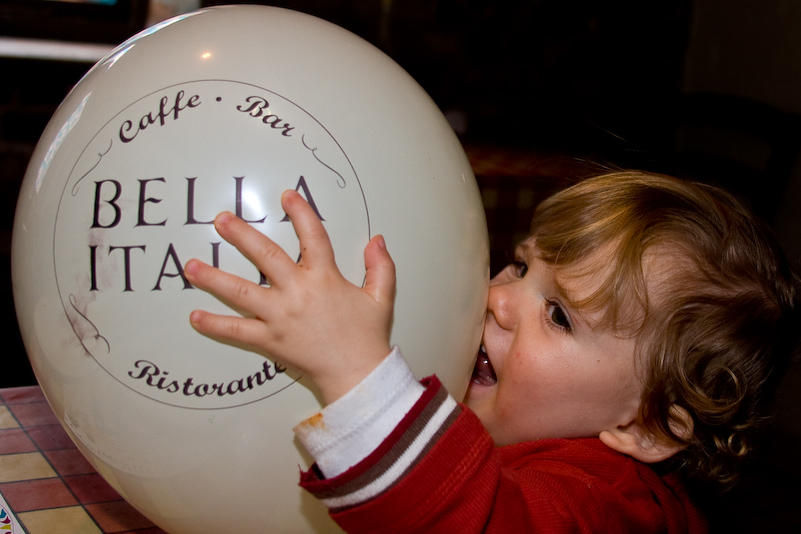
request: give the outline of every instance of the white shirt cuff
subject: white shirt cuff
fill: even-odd
[[[398,348],[394,347],[389,356],[359,384],[345,395],[293,429],[295,434],[306,450],[311,454],[325,478],[332,478],[344,472],[367,457],[386,439],[423,394],[424,388],[414,377]]]

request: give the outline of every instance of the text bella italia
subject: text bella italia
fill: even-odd
[[[175,243],[169,243],[165,250],[152,251],[145,243],[114,243],[105,245],[89,244],[88,253],[90,291],[161,291],[167,287],[166,279],[180,279],[176,284],[183,290],[194,289],[183,273],[183,260]],[[168,217],[153,217],[151,208],[165,200],[159,194],[159,185],[168,182],[166,177],[137,178],[136,183],[124,183],[114,178],[95,179],[91,228],[94,233],[113,229],[123,225],[139,228],[168,226]],[[184,91],[178,91],[173,98],[163,97],[157,110],[147,113],[137,121],[128,119],[122,123],[118,135],[121,143],[130,143],[147,129],[163,126],[168,122],[178,120],[182,113],[201,104],[199,95],[186,96]],[[203,193],[203,180],[196,177],[184,177],[184,208],[170,224],[178,223],[185,227],[213,224],[214,213],[198,215],[195,208],[195,199]],[[278,116],[267,111],[269,104],[263,97],[251,96],[235,109],[259,120],[283,137],[292,137],[293,127]],[[231,176],[222,178],[230,183],[228,205],[221,205],[220,212],[227,208],[250,224],[264,223],[268,216],[248,219],[243,216],[243,191],[247,176]],[[122,273],[113,280],[100,283],[98,275],[104,261],[114,256],[115,264],[122,263]],[[134,287],[132,273],[145,265],[144,258],[152,271],[152,284],[148,287]],[[294,178],[295,189],[303,192],[317,214],[323,220],[305,179],[302,175]],[[220,267],[220,242],[209,242],[209,259],[213,266]],[[290,223],[289,218],[283,213],[279,222]],[[259,283],[263,285],[268,283],[262,274]],[[129,201],[136,197],[135,204]],[[220,180],[220,176],[209,179]],[[135,189],[134,193],[125,189]]]
[[[147,177],[124,183],[114,178],[99,177],[93,181],[91,233],[99,236],[112,229],[160,227],[177,224],[187,227],[213,224],[214,213],[197,214],[194,200],[204,194],[203,180],[197,177],[183,177],[183,198],[173,206],[182,207],[168,217],[154,215],[153,207],[164,201],[175,202],[175,198],[165,199],[161,188],[167,183],[168,177]],[[160,292],[166,290],[194,290],[182,271],[185,259],[181,256],[180,243],[171,243],[157,251],[145,243],[132,242],[95,244],[90,241],[87,253],[89,271],[88,290],[92,292]],[[198,383],[192,378],[174,379],[169,372],[150,360],[141,359],[134,362],[134,368],[127,373],[130,377],[162,392],[194,397],[235,395],[265,384],[287,370],[278,364],[265,360],[260,370],[246,377],[221,383]],[[158,128],[180,119],[181,115],[202,104],[199,94],[188,96],[181,90],[171,97],[162,96],[158,108],[138,118],[125,120],[118,131],[118,140],[126,145],[150,128]],[[236,110],[258,120],[281,138],[292,137],[294,126],[269,111],[269,103],[263,97],[250,96]],[[230,193],[219,211],[228,209],[250,224],[264,223],[269,215],[246,218],[243,213],[243,193],[247,176],[230,176],[221,178],[227,181]],[[303,192],[318,216],[322,219],[305,178],[301,175],[292,178],[296,190]],[[207,260],[215,267],[220,267],[220,241],[209,243]],[[121,270],[113,269],[114,275],[103,269],[104,262],[122,266]],[[146,270],[145,278],[152,281],[146,285],[142,284],[143,277],[132,274]],[[284,212],[278,222],[289,223],[289,219]],[[261,286],[268,283],[263,274],[259,273]],[[221,180],[220,176],[208,179]],[[137,287],[136,278],[142,287]]]

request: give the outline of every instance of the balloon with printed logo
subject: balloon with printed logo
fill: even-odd
[[[308,199],[330,234],[340,271],[356,285],[364,282],[363,249],[371,236],[382,233],[397,264],[398,290],[392,342],[401,345],[417,377],[436,373],[457,397],[465,391],[480,340],[488,279],[487,239],[483,210],[471,168],[458,141],[434,103],[404,71],[373,46],[337,26],[297,12],[261,6],[230,6],[202,10],[171,19],[128,40],[93,67],[69,94],[51,120],[34,153],[20,193],[13,234],[13,286],[20,326],[33,369],[57,417],[92,465],[131,504],[168,533],[187,534],[216,529],[239,533],[338,532],[323,506],[297,487],[299,466],[308,466],[311,460],[293,439],[292,427],[321,408],[314,386],[269,358],[201,336],[190,327],[187,315],[197,307],[230,314],[226,305],[190,285],[182,273],[183,264],[193,256],[261,284],[269,282],[212,228],[217,212],[231,210],[298,256],[298,240],[280,204],[281,191],[295,189]]]

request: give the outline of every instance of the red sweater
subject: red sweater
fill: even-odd
[[[426,392],[380,447],[360,463],[339,476],[325,481],[313,471],[302,474],[301,485],[329,506],[332,518],[349,533],[538,533],[633,533],[706,534],[706,523],[689,501],[681,485],[671,476],[661,478],[646,465],[606,447],[598,439],[542,440],[496,448],[478,418],[466,407],[453,403],[436,378],[425,380]]]

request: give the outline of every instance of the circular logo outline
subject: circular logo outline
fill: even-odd
[[[107,120],[89,140],[73,163],[59,198],[55,218],[52,244],[54,277],[62,308],[72,330],[83,349],[101,369],[116,381],[133,392],[160,404],[190,410],[211,411],[231,409],[260,402],[279,394],[301,380],[303,376],[298,376],[289,383],[278,389],[258,398],[231,405],[206,407],[198,406],[188,406],[156,398],[131,386],[103,365],[86,345],[81,335],[70,317],[59,278],[56,254],[57,228],[63,201],[77,166],[89,148],[103,131],[126,111],[143,101],[167,90],[195,83],[212,82],[231,83],[250,87],[273,95],[287,102],[302,112],[324,131],[337,147],[346,161],[356,181],[363,204],[366,219],[368,239],[372,237],[372,232],[369,208],[361,181],[351,160],[337,139],[314,115],[291,99],[264,87],[247,82],[218,78],[208,78],[183,81],[154,90],[130,103]],[[98,162],[80,178],[73,183],[73,189],[99,164],[103,157],[111,150],[111,145],[107,151],[98,155]],[[71,303],[74,310],[96,330],[96,339],[103,337],[92,322]],[[320,164],[336,172],[316,156],[316,148],[310,147],[302,140],[305,147]],[[60,145],[64,140],[58,137],[51,143]],[[77,120],[71,117],[70,121]]]

